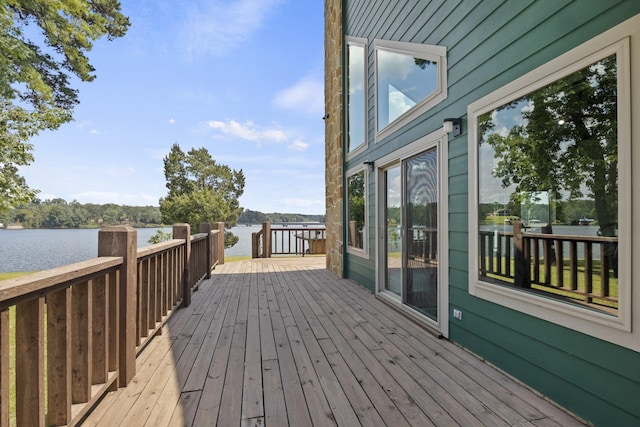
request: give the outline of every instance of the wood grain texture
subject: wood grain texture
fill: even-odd
[[[109,394],[86,421],[84,425],[197,426],[283,426],[338,425],[342,426],[475,425],[537,425],[560,426],[582,425],[579,421],[494,368],[446,340],[439,340],[353,282],[339,278],[325,270],[325,258],[306,257],[260,259],[219,265],[193,296],[192,305],[177,311],[164,326],[164,331],[139,356],[136,375],[129,386]]]

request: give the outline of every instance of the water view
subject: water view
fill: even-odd
[[[98,239],[98,229],[41,229],[7,230],[0,229],[0,272],[34,271],[48,269],[97,257]],[[239,242],[233,247],[225,250],[225,256],[251,256],[251,234],[262,229],[257,225],[252,226],[238,226],[230,230],[239,237]],[[137,232],[138,236],[138,247],[149,245],[148,240],[159,228],[138,228]],[[171,228],[164,228],[165,231],[170,232]]]

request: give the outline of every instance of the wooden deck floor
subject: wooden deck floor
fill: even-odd
[[[83,425],[178,426],[265,426],[377,426],[434,425],[455,426],[568,426],[581,424],[563,411],[452,343],[436,338],[408,320],[353,282],[339,279],[324,269],[324,258],[294,258],[233,262],[217,268],[213,276],[195,293],[191,307],[179,310],[138,358],[136,377],[128,387],[108,394]]]

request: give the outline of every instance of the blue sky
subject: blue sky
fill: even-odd
[[[74,121],[53,132],[45,132],[33,139],[35,162],[21,171],[28,184],[39,191],[39,199],[63,198],[69,202],[155,205],[166,192],[162,159],[176,141],[184,151],[205,146],[216,161],[244,171],[246,179],[245,193],[240,200],[244,208],[266,212],[324,214],[323,29],[323,2],[319,0],[192,0],[186,1],[122,0],[122,12],[130,17],[131,25],[126,37],[109,42],[105,39],[97,42],[89,56],[98,76],[95,82],[74,84],[80,91],[80,104],[75,108]]]

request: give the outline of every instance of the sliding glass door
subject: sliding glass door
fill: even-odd
[[[438,312],[438,168],[437,149],[434,148],[403,162],[405,190],[404,228],[406,256],[403,264],[405,275],[403,301],[409,306],[436,321]]]
[[[438,323],[440,293],[439,246],[439,173],[438,148],[434,147],[417,155],[404,159],[381,170],[380,176],[383,180],[382,211],[384,232],[382,236],[383,246],[381,284],[380,290],[391,298]]]

